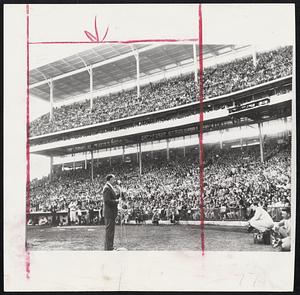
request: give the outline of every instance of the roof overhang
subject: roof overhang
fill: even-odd
[[[135,54],[137,51],[139,55],[140,71],[140,78],[147,77],[170,70],[193,64],[194,60],[194,55],[193,46],[196,45],[196,55],[199,56],[199,46],[194,42],[179,44],[154,43],[150,44],[102,44],[93,48],[56,61],[46,65],[30,70],[30,93],[44,100],[49,100],[49,87],[47,80],[52,80],[54,84],[54,89],[53,96],[54,102],[60,102],[64,100],[78,95],[82,95],[90,91],[90,78],[87,66],[93,66],[93,90],[98,91],[119,85],[125,82],[136,80],[136,63]],[[247,46],[230,45],[203,45],[203,60],[207,59],[238,50]]]

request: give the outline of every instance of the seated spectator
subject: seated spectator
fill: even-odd
[[[48,225],[48,219],[44,216],[40,218],[39,221],[39,226],[43,226]]]
[[[256,229],[260,232],[264,232],[273,228],[274,224],[272,219],[270,215],[262,208],[261,203],[262,202],[254,202],[252,205],[252,207],[255,212],[254,216],[249,220],[249,225],[248,232],[250,232],[254,229]]]
[[[199,100],[199,84],[194,82],[193,74],[188,74],[166,79],[141,87],[140,96],[138,99],[135,88],[133,89],[105,96],[94,98],[94,107],[92,112],[89,107],[89,101],[78,102],[62,106],[53,110],[53,120],[50,121],[50,114],[48,113],[38,118],[30,123],[30,135],[31,137],[58,131],[72,129],[77,127],[90,125],[108,121],[169,108],[194,102]],[[225,63],[204,69],[203,78],[204,99],[208,99],[242,90],[292,74],[293,64],[292,54],[293,54],[292,46],[288,46],[265,52],[257,53],[257,66],[253,65],[252,57],[249,56]]]
[[[100,175],[92,181],[90,177],[90,170],[86,169],[60,172],[52,176],[52,183],[48,178],[32,181],[30,185],[30,203],[34,208],[39,207],[40,211],[47,212],[51,211],[51,204],[55,202],[58,211],[69,211],[68,215],[70,219],[72,214],[72,225],[76,220],[76,203],[80,204],[81,213],[88,212],[87,218],[90,224],[101,223],[103,202],[101,192],[105,181],[104,176],[113,170],[122,180],[125,189],[123,202],[130,219],[140,223],[147,219],[151,220],[155,209],[161,209],[161,217],[175,222],[175,218],[185,220],[200,220],[200,184],[199,159],[198,150],[189,153],[184,157],[179,149],[168,162],[164,156],[158,156],[155,160],[143,162],[143,174],[139,176],[139,168],[135,161],[128,163],[112,163],[111,167],[107,162],[103,161],[100,166],[94,169],[95,175]],[[254,201],[261,201],[268,212],[276,222],[280,216],[278,204],[283,207],[290,205],[291,193],[290,187],[291,175],[290,167],[291,156],[289,144],[281,147],[276,151],[277,144],[269,142],[265,145],[266,156],[272,151],[272,154],[261,164],[258,145],[245,148],[216,150],[212,148],[205,149],[205,154],[203,200],[205,213],[204,218],[224,220],[251,219],[252,210],[250,206]],[[233,167],[237,172],[232,175]],[[220,211],[222,207],[222,214],[220,219]]]
[[[291,245],[291,215],[290,208],[284,208],[283,207],[282,212],[283,219],[279,222],[274,224],[274,232],[276,233],[274,242],[273,247],[280,247],[282,251],[290,251]]]

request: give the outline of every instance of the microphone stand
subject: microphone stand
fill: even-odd
[[[119,203],[120,207],[120,223],[121,239],[121,244],[123,247],[123,217],[122,219],[123,215],[123,202],[122,198],[123,190],[119,185],[120,194],[120,198],[118,199],[120,199]]]
[[[120,226],[121,234],[121,245],[123,246],[123,223],[122,225],[123,217],[122,219],[123,213],[123,199],[122,201],[123,190],[120,186],[120,184],[118,187],[120,191],[119,206],[120,204],[120,215],[121,225],[120,223],[121,227]],[[125,247],[121,247],[117,250],[121,251],[128,250]],[[127,238],[126,239],[127,241]]]
[[[123,247],[123,232],[122,217],[122,208],[123,204],[122,199],[122,192],[120,188],[120,203],[119,201],[120,207],[120,222],[121,238],[121,244]]]

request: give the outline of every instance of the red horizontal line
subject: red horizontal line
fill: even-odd
[[[138,40],[134,40],[106,41],[43,41],[29,42],[30,45],[55,44],[121,44],[140,43],[146,43],[165,42],[175,42],[173,43],[179,42],[183,42],[190,41],[188,42],[194,41],[198,41],[198,39],[196,38],[192,38],[190,39],[150,39]]]

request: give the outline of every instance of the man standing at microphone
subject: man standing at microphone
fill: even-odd
[[[105,246],[104,250],[109,251],[114,250],[113,245],[114,241],[115,225],[115,220],[117,216],[118,212],[118,205],[121,192],[117,194],[114,188],[116,181],[114,174],[110,174],[106,176],[106,183],[103,189],[103,198],[104,202],[103,213],[105,221]]]

